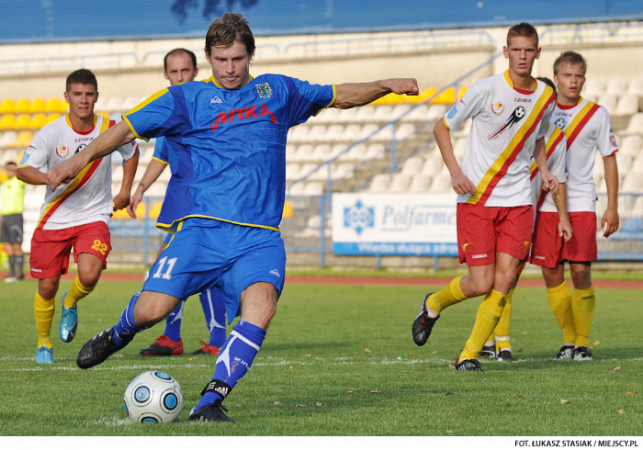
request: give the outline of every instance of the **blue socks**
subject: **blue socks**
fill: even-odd
[[[184,302],[182,300],[177,306],[173,312],[166,318],[166,326],[164,334],[173,341],[178,342],[181,338],[180,330],[181,328],[182,319]]]
[[[216,401],[222,401],[227,394],[246,373],[250,368],[254,359],[260,348],[266,335],[266,330],[242,320],[232,328],[233,329],[229,337],[223,346],[217,360],[214,374],[212,379],[225,384],[229,389],[226,390],[225,395],[211,391],[206,391],[197,405],[194,409],[196,410],[206,405],[212,404]]]
[[[210,332],[210,338],[208,344],[220,348],[222,348],[226,340],[226,310],[225,301],[219,289],[213,288],[204,291],[200,293],[200,299],[205,317],[206,325]]]
[[[136,324],[133,317],[133,312],[136,301],[140,295],[140,292],[136,292],[131,298],[129,304],[122,313],[118,322],[114,327],[112,336],[115,344],[119,346],[127,344],[133,338],[135,334],[149,327],[141,327]]]

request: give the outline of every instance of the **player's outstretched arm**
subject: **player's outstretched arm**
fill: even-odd
[[[127,209],[128,214],[133,218],[136,218],[136,209],[139,203],[142,201],[143,195],[150,186],[156,181],[167,165],[153,158],[149,163],[139,185],[133,195],[132,195],[130,203]]]
[[[449,129],[441,118],[434,127],[434,135],[443,159],[452,179],[452,187],[457,194],[464,195],[468,193],[475,194],[475,185],[464,175],[456,158],[454,152]]]
[[[601,221],[601,226],[603,230],[603,236],[607,237],[617,231],[619,226],[618,203],[618,169],[615,155],[611,155],[603,158],[608,201],[606,210],[603,214]]]
[[[110,128],[100,135],[85,148],[69,159],[53,167],[47,174],[47,178],[49,186],[53,190],[61,184],[70,182],[80,171],[84,167],[92,161],[100,158],[112,152],[119,147],[131,141],[136,138],[135,134],[131,131],[126,121],[123,121]]]
[[[131,190],[138,164],[139,158],[139,150],[137,149],[134,155],[128,160],[123,162],[123,177],[120,191],[114,198],[114,211],[119,210],[128,206],[130,202],[130,198]]]
[[[344,109],[365,105],[387,94],[391,93],[411,95],[418,95],[419,91],[417,81],[412,78],[395,78],[366,83],[346,83],[336,85],[336,99],[333,106],[337,108]]]
[[[34,167],[27,165],[18,168],[16,174],[17,178],[24,182],[28,184],[35,185],[44,185],[48,184],[47,176]]]

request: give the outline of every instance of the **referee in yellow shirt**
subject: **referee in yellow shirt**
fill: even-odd
[[[0,215],[2,215],[0,239],[5,245],[5,249],[8,255],[10,270],[10,275],[3,280],[6,282],[12,282],[24,279],[23,269],[24,257],[22,250],[23,230],[23,217],[24,203],[25,183],[16,177],[17,166],[15,162],[11,161],[5,164],[6,180],[0,183]]]

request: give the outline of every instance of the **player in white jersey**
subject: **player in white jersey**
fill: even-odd
[[[589,338],[596,300],[591,278],[591,262],[597,258],[596,229],[597,221],[595,212],[596,192],[593,171],[596,149],[598,149],[603,159],[608,198],[607,207],[601,219],[601,224],[604,238],[618,230],[619,220],[617,208],[618,184],[618,170],[615,154],[618,149],[607,110],[603,107],[581,97],[581,91],[585,81],[586,63],[581,55],[572,51],[565,51],[554,62],[554,80],[558,88],[557,105],[551,121],[565,133],[568,145],[567,156],[568,180],[567,184],[568,208],[574,235],[568,243],[551,238],[556,226],[556,217],[546,210],[538,215],[531,262],[541,266],[546,284],[549,303],[563,333],[563,345],[557,354],[558,359],[591,360],[592,354],[589,345]],[[564,277],[564,261],[569,262],[571,276],[574,287],[572,295]]]
[[[538,35],[534,27],[527,23],[521,23],[509,29],[504,54],[509,61],[509,68],[505,73],[484,79],[474,84],[434,128],[435,137],[452,179],[452,186],[458,195],[457,216],[457,228],[460,262],[467,262],[468,276],[456,278],[439,292],[427,294],[412,327],[413,339],[417,345],[424,345],[442,309],[471,297],[486,295],[480,307],[472,333],[456,363],[456,370],[482,371],[477,355],[496,325],[506,302],[507,294],[515,282],[518,263],[527,256],[530,245],[533,220],[529,167],[532,154],[536,157],[545,188],[549,190],[558,188],[556,178],[547,170],[544,137],[555,99],[554,91],[550,86],[533,78],[531,74],[534,62],[539,56]],[[455,157],[449,130],[459,127],[467,118],[473,118],[472,128],[461,166]]]
[[[32,239],[30,259],[31,276],[39,281],[34,300],[34,311],[38,336],[36,363],[53,363],[53,345],[50,338],[50,331],[61,274],[67,273],[72,246],[78,271],[71,288],[63,294],[62,316],[59,330],[62,342],[71,342],[76,334],[77,324],[77,302],[93,290],[106,264],[106,259],[111,249],[108,222],[113,211],[127,207],[138,161],[138,146],[134,140],[118,149],[123,159],[124,174],[120,192],[112,199],[111,191],[112,177],[111,157],[107,156],[85,167],[70,183],[59,186],[54,190],[47,189],[39,220]],[[41,129],[34,138],[19,164],[18,177],[29,184],[40,185],[47,184],[46,172],[81,151],[101,133],[111,126],[110,120],[93,112],[98,97],[97,82],[93,73],[85,68],[71,73],[67,78],[64,96],[69,105],[69,113]]]
[[[550,123],[545,136],[548,169],[558,180],[558,190],[551,192],[542,189],[542,181],[538,173],[537,163],[533,161],[530,168],[532,200],[536,211],[550,211],[559,215],[558,231],[557,238],[567,241],[572,237],[572,230],[566,206],[566,157],[567,143],[564,133],[557,127]],[[500,319],[494,331],[489,337],[479,355],[491,357],[497,356],[498,361],[509,362],[514,360],[510,336],[510,325],[512,309],[512,300],[515,284],[507,295],[507,300]],[[517,270],[516,283],[522,272],[527,261],[526,257],[521,262]],[[548,78],[538,77],[537,79],[546,83],[555,89],[554,83]]]

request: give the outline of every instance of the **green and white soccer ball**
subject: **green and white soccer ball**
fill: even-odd
[[[140,374],[131,381],[124,394],[124,404],[125,412],[132,421],[144,423],[167,423],[175,421],[179,416],[183,407],[183,395],[179,383],[170,375],[161,371],[148,371]]]

